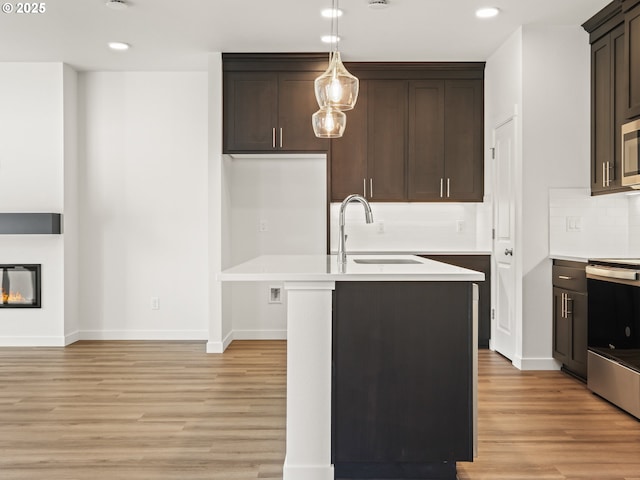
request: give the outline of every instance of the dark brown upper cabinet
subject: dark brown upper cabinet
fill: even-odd
[[[627,103],[626,117],[630,119],[640,116],[640,0],[624,0],[622,7],[624,13],[625,45],[625,59],[626,71],[625,80]]]
[[[582,26],[590,33],[591,51],[591,190],[593,195],[630,190],[621,184],[621,152],[620,127],[627,121],[628,111],[627,78],[628,66],[626,62],[626,33],[620,2],[615,0]]]
[[[408,201],[482,201],[484,177],[483,173],[483,97],[482,82],[477,80],[433,80],[411,83],[409,101],[409,154],[408,161],[409,181]]]
[[[352,193],[361,193],[371,201],[482,201],[484,180],[483,141],[483,81],[484,63],[349,63],[346,67],[360,79],[361,90],[356,108],[347,114],[347,128],[343,138],[331,140],[331,201],[340,201]]]
[[[347,112],[347,126],[342,138],[332,140],[331,153],[331,196],[333,201],[341,201],[352,193],[359,193],[371,201],[396,201],[405,199],[406,179],[404,160],[406,147],[407,97],[408,82],[400,80],[360,80],[360,90],[355,109]]]
[[[406,174],[405,169],[407,118],[407,99],[408,85],[407,81],[391,80],[369,80],[368,92],[367,139],[368,149],[368,174],[367,197],[374,201],[400,201],[406,199]]]
[[[268,153],[276,151],[297,152],[326,152],[329,148],[329,140],[315,137],[310,119],[318,107],[314,92],[314,80],[327,66],[327,54],[223,54],[223,78],[224,153]]]

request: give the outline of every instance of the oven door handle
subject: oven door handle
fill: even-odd
[[[586,273],[589,275],[593,275],[601,277],[618,279],[625,280],[638,280],[638,271],[634,270],[626,269],[622,268],[608,267],[596,265],[586,265]]]

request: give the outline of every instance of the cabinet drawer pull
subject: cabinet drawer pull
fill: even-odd
[[[450,196],[450,178],[447,178],[447,198],[451,197]]]
[[[272,148],[276,149],[276,129],[274,126],[272,129]]]
[[[569,276],[563,275],[559,275],[558,278],[564,280],[571,280],[574,278]]]
[[[444,180],[442,177],[440,180],[440,198],[444,197],[443,196],[443,184]]]
[[[367,196],[366,191],[366,178],[363,178],[363,195],[366,199]]]
[[[282,127],[278,130],[280,130],[280,148],[284,147],[283,146],[283,129]]]
[[[374,195],[373,190],[373,181],[371,177],[370,180],[370,198],[373,198]]]

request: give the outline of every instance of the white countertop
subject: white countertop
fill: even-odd
[[[414,281],[485,281],[483,273],[411,255],[356,255],[347,255],[347,263],[343,272],[340,271],[336,255],[264,255],[234,266],[223,271],[218,275],[218,279],[225,282],[232,281]],[[400,264],[356,264],[355,259],[411,259],[420,263]]]

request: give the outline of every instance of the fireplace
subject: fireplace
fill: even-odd
[[[40,279],[41,265],[37,264],[0,264],[0,283],[1,289],[0,308],[41,308],[41,296]]]

